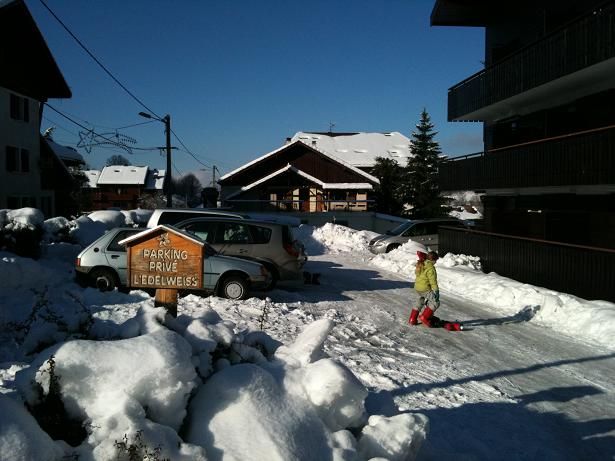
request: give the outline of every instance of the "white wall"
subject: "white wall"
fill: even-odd
[[[0,209],[8,207],[7,197],[18,197],[22,199],[26,197],[34,197],[36,207],[42,207],[42,197],[51,198],[51,205],[53,210],[53,194],[49,191],[42,191],[41,186],[40,158],[39,117],[39,102],[28,98],[28,109],[29,121],[17,120],[10,117],[10,95],[15,94],[20,97],[25,96],[0,87],[0,197]],[[29,150],[29,167],[27,172],[8,172],[6,162],[6,146],[10,146]]]

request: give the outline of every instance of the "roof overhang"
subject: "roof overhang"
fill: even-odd
[[[348,169],[366,178],[370,183],[379,184],[379,179],[352,165],[316,147],[307,144],[300,140],[289,143],[256,159],[243,165],[240,167],[222,176],[217,182],[222,183],[227,179],[244,170],[261,162],[266,159],[271,157],[291,147],[292,146],[301,145],[309,149],[322,155]]]
[[[40,31],[23,0],[0,1],[0,67],[0,86],[40,101],[45,101],[50,98],[70,98],[72,94],[49,49]]]
[[[308,174],[289,164],[287,166],[268,175],[246,186],[241,187],[239,190],[226,197],[226,201],[238,196],[270,180],[287,172],[292,172],[312,183],[320,187],[324,190],[329,189],[341,189],[364,190],[373,190],[373,185],[370,183],[326,183]]]

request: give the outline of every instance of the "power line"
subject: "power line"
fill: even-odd
[[[75,35],[51,9],[47,5],[44,0],[39,0],[41,3],[49,12],[79,45],[117,84],[138,103],[149,112],[156,116],[160,118],[154,111],[147,106],[129,90],[111,73]]]
[[[210,166],[205,164],[192,153],[185,145],[175,132],[171,129],[171,132],[187,153],[193,157],[199,164],[208,168],[212,168]]]
[[[161,119],[161,117],[138,98],[115,77],[100,61],[81,41],[47,5],[44,0],[39,0],[41,3],[58,22],[66,31],[79,45],[104,71],[111,78],[130,96],[138,103],[150,113],[154,115],[159,119]],[[188,154],[196,161],[203,166],[210,168],[209,166],[204,163],[198,158],[187,148],[183,142],[173,130],[171,130],[172,133]],[[131,125],[122,128],[126,128],[152,122],[150,121],[139,124]]]
[[[117,146],[117,141],[111,139],[103,135],[98,133],[93,130],[74,120],[70,117],[61,112],[49,104],[44,102],[44,105],[48,107],[57,113],[61,116],[90,133],[105,140],[112,144]],[[130,150],[156,151],[160,149],[157,147],[150,147],[144,148],[134,147],[130,147]]]

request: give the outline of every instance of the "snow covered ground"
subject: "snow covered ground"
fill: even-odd
[[[303,226],[298,230],[310,256],[306,270],[321,272],[320,285],[281,284],[277,289],[238,303],[214,297],[188,296],[180,299],[178,319],[166,318],[145,292],[102,293],[73,284],[72,261],[80,246],[61,244],[50,245],[39,262],[0,252],[0,460],[56,459],[77,454],[80,460],[128,459],[131,449],[149,453],[150,458],[229,460],[365,460],[379,457],[392,460],[516,460],[521,459],[580,460],[615,459],[615,304],[602,301],[588,301],[479,271],[480,261],[468,255],[446,255],[437,262],[442,301],[439,317],[464,321],[467,329],[460,333],[405,324],[414,297],[412,287],[416,247],[410,243],[386,255],[373,256],[366,249],[372,234],[329,224],[319,228]],[[40,427],[58,431],[67,442],[53,441]],[[37,423],[30,413],[42,414]]]

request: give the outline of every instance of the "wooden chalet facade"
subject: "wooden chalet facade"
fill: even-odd
[[[87,187],[92,205],[92,210],[102,210],[110,208],[117,208],[125,210],[138,208],[146,197],[153,194],[160,194],[163,189],[165,170],[150,169],[145,166],[124,166],[114,165],[105,167],[102,171],[90,170],[85,172],[89,182]]]
[[[223,206],[228,206],[240,211],[292,211],[299,212],[348,211],[367,211],[373,202],[374,189],[378,183],[378,179],[346,162],[301,141],[297,140],[244,165],[220,178],[221,193],[220,198]]]

